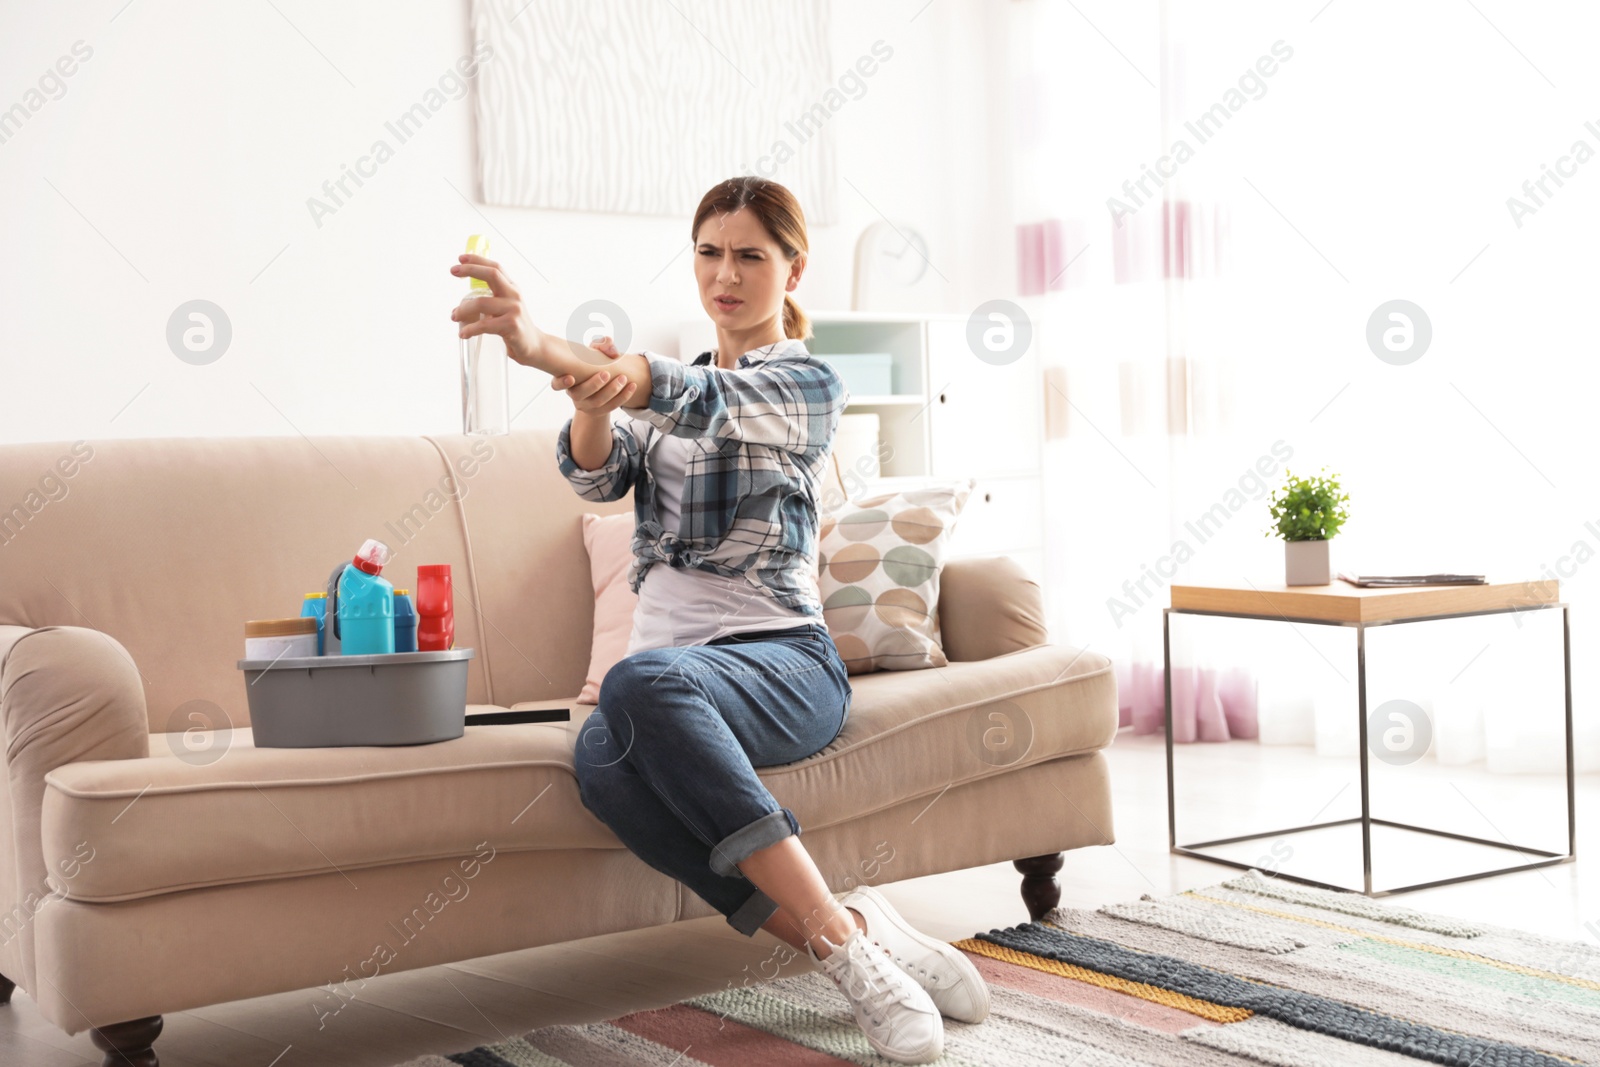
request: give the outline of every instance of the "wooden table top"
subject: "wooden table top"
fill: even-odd
[[[1344,623],[1392,621],[1531,607],[1559,602],[1559,582],[1551,580],[1473,585],[1447,585],[1377,588],[1360,588],[1336,579],[1326,586],[1289,586],[1267,583],[1205,586],[1195,585],[1170,586],[1171,608],[1181,611],[1205,611],[1244,615]]]

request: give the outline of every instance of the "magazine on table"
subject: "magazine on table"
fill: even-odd
[[[1439,585],[1470,585],[1487,584],[1485,576],[1444,573],[1420,575],[1360,575],[1347,571],[1340,571],[1338,576],[1341,580],[1358,587],[1371,588]]]

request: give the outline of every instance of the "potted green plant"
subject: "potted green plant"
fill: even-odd
[[[1286,585],[1328,585],[1331,580],[1328,544],[1349,517],[1344,506],[1348,501],[1348,495],[1342,491],[1337,475],[1320,474],[1307,478],[1294,476],[1286,467],[1284,485],[1275,491],[1270,501],[1270,513],[1275,525],[1265,533],[1269,537],[1275,534],[1284,540]]]

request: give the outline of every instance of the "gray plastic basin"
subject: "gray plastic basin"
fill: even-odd
[[[237,666],[244,674],[255,747],[293,748],[409,745],[438,742],[464,736],[468,663],[476,653],[471,647],[452,650],[371,655],[333,655],[237,661]]]

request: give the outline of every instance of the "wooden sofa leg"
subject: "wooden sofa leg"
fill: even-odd
[[[163,1017],[158,1015],[91,1029],[91,1040],[95,1047],[107,1053],[102,1061],[102,1067],[158,1067],[158,1058],[151,1047],[163,1028]]]
[[[3,975],[0,975],[0,1005],[10,1004],[12,994],[16,987],[14,983]]]
[[[1059,853],[1014,860],[1012,866],[1023,875],[1021,894],[1032,921],[1040,921],[1048,912],[1059,904],[1061,889],[1054,876],[1064,866],[1064,853]]]

